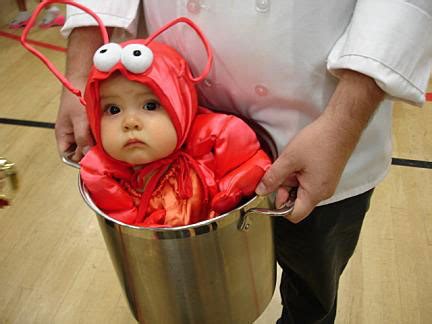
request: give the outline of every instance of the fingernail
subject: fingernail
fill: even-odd
[[[257,195],[263,195],[267,194],[267,190],[266,186],[262,183],[259,183],[255,191]]]

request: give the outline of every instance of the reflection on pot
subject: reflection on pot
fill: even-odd
[[[0,208],[2,208],[10,205],[13,198],[18,188],[18,178],[15,166],[15,164],[0,156]]]

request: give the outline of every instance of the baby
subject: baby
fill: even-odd
[[[108,215],[124,223],[140,226],[178,226],[191,224],[208,219],[235,208],[243,198],[252,195],[258,182],[270,164],[270,160],[260,147],[254,132],[240,118],[210,111],[198,106],[195,85],[190,79],[185,60],[173,49],[153,40],[146,48],[135,40],[120,45],[122,53],[121,60],[106,72],[99,70],[99,61],[107,60],[98,56],[108,56],[115,51],[110,43],[97,51],[94,58],[95,65],[90,74],[85,96],[90,125],[97,144],[86,155],[81,162],[81,177],[95,204]],[[153,54],[151,65],[142,73],[131,72],[126,53],[142,56],[147,49]]]
[[[215,217],[238,206],[242,199],[253,195],[256,186],[271,162],[260,146],[255,134],[247,124],[237,117],[213,112],[198,105],[196,83],[202,81],[209,72],[212,61],[211,49],[201,32],[191,21],[185,18],[178,18],[165,26],[145,40],[133,40],[119,44],[107,43],[97,50],[93,58],[94,64],[90,72],[83,100],[85,104],[90,126],[96,143],[81,161],[80,176],[93,201],[104,213],[121,222],[137,226],[152,227],[167,227],[187,225]],[[179,22],[186,23],[194,29],[202,40],[208,54],[208,63],[199,77],[193,76],[184,58],[171,47],[153,40],[156,36]],[[62,81],[70,89],[70,84]]]

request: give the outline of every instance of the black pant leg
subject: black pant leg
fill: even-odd
[[[336,304],[339,279],[356,246],[365,214],[369,207],[370,200],[373,190],[366,193],[331,204],[315,208],[311,215],[298,224],[294,224],[283,218],[276,218],[274,228],[277,260],[283,271],[280,288],[283,306],[282,316],[277,323],[281,324],[334,323],[336,312]]]

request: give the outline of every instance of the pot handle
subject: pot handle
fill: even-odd
[[[74,151],[67,151],[62,155],[61,159],[63,163],[71,167],[78,169],[80,169],[80,167],[79,163],[76,162],[71,159],[71,158],[74,153]]]
[[[281,208],[277,209],[257,208],[253,208],[249,210],[248,209],[248,213],[252,213],[259,214],[267,216],[276,217],[286,217],[290,216],[294,208],[294,201],[289,200],[289,201],[284,204]]]
[[[277,217],[282,217],[286,218],[291,215],[294,208],[296,193],[297,189],[293,189],[290,193],[290,197],[288,201],[280,208],[276,209],[260,208],[251,208],[242,216],[238,225],[238,229],[242,231],[248,231],[252,223],[251,218],[248,216],[251,214],[256,214],[264,216]]]

